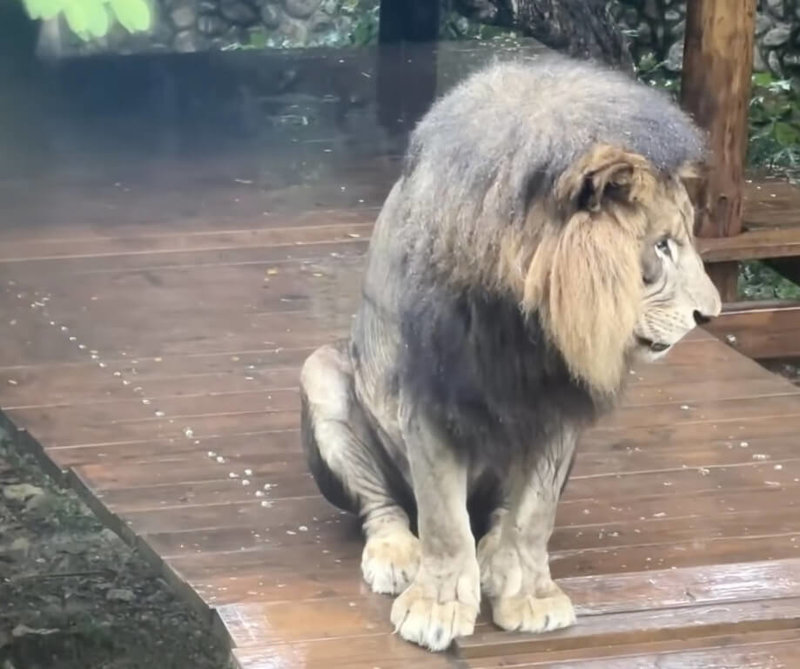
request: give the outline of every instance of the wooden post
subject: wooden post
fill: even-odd
[[[377,72],[377,97],[379,122],[393,134],[406,135],[430,106],[435,96],[437,75],[437,57],[436,53],[439,31],[441,3],[437,0],[380,0],[379,13],[379,42]]]
[[[384,44],[400,42],[435,42],[439,37],[440,2],[433,0],[380,0],[379,9],[379,43]]]
[[[681,94],[682,105],[708,133],[712,154],[705,179],[698,189],[696,234],[701,237],[734,236],[742,229],[742,194],[748,134],[748,111],[753,58],[756,0],[688,0],[687,7]],[[709,272],[721,292],[723,301],[734,301],[736,297],[737,262],[710,265]]]

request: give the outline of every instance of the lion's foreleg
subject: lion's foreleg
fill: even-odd
[[[362,575],[375,593],[398,594],[408,586],[418,569],[420,552],[419,540],[410,531],[408,516],[391,492],[384,469],[378,460],[373,436],[367,428],[362,409],[356,402],[352,388],[353,378],[351,364],[343,347],[324,346],[313,353],[304,364],[301,376],[303,416],[303,439],[312,472],[322,493],[331,503],[360,515],[366,539],[361,562]]]
[[[392,608],[391,618],[396,630],[403,638],[435,651],[447,649],[455,638],[472,634],[480,603],[480,576],[467,508],[467,466],[447,438],[420,413],[413,411],[406,417],[401,410],[401,427],[408,454],[418,512],[418,522],[422,553],[419,571],[408,589],[396,599]]]
[[[576,435],[569,431],[564,431],[527,465],[512,473],[511,487],[507,507],[494,512],[492,528],[482,539],[478,548],[482,588],[491,601],[494,622],[503,629],[530,632],[540,632],[569,626],[575,622],[574,609],[569,599],[551,578],[548,559],[547,545],[553,530],[557,504],[573,458]]]

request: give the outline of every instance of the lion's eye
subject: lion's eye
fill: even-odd
[[[660,239],[655,245],[656,250],[667,257],[672,259],[672,254],[670,245],[668,239]]]

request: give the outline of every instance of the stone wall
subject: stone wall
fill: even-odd
[[[39,55],[56,57],[68,55],[103,53],[189,52],[221,49],[332,46],[371,43],[377,34],[379,0],[153,0],[154,25],[150,33],[131,35],[120,26],[114,26],[106,38],[86,43],[80,41],[57,19],[43,26],[39,44]],[[612,4],[615,17],[629,34],[635,58],[650,57],[673,71],[681,70],[686,0],[614,0]],[[759,0],[754,61],[756,71],[770,71],[779,75],[800,73],[800,0]],[[738,0],[730,0],[732,7]]]
[[[119,25],[114,25],[105,38],[82,42],[67,29],[62,19],[51,20],[43,26],[38,47],[40,55],[53,57],[99,53],[119,53],[190,52],[239,48],[263,48],[333,46],[369,42],[377,31],[378,0],[152,0],[153,28],[147,33],[130,34]]]
[[[686,0],[618,0],[614,12],[618,20],[629,33],[635,57],[639,60],[649,54],[658,62],[664,62],[666,68],[674,72],[680,71],[682,61]],[[782,76],[800,72],[800,0],[758,0],[757,7],[756,37],[754,52],[754,70],[759,71],[770,71],[774,74]],[[732,10],[737,0],[731,0]]]

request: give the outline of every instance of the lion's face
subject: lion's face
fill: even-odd
[[[641,310],[634,330],[637,357],[652,360],[662,356],[694,327],[719,315],[721,308],[720,295],[705,271],[702,260],[695,248],[692,232],[693,211],[684,187],[677,181],[659,187],[660,195],[648,209],[648,229],[643,241],[641,257],[643,290]]]
[[[601,144],[593,148],[562,176],[554,191],[556,225],[546,226],[525,276],[523,307],[537,312],[573,374],[599,394],[615,394],[620,387],[630,357],[651,360],[661,356],[698,324],[720,314],[720,296],[707,275],[693,240],[694,209],[680,174],[659,175],[645,158],[617,147]]]

